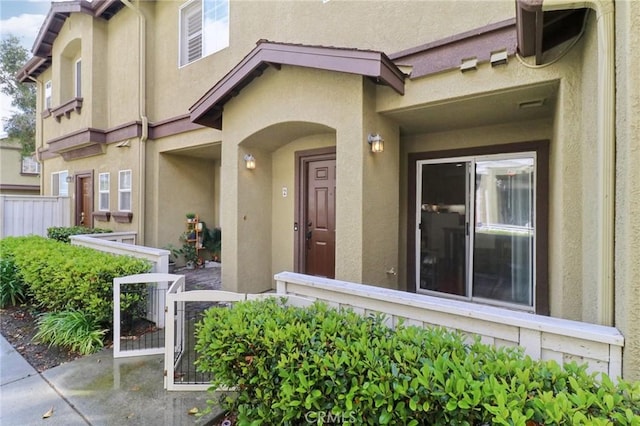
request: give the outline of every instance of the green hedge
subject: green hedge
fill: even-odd
[[[12,257],[20,275],[35,303],[48,311],[80,310],[88,314],[99,324],[110,324],[112,320],[113,301],[112,284],[114,278],[129,275],[147,272],[152,265],[147,261],[126,256],[117,256],[87,248],[67,244],[37,236],[9,237],[0,241],[0,251],[3,257],[7,256]]]
[[[533,361],[518,349],[495,349],[479,342],[467,343],[462,335],[443,330],[399,326],[393,330],[387,327],[382,316],[364,318],[350,311],[336,311],[318,303],[307,309],[283,306],[277,299],[239,303],[228,309],[209,309],[197,329],[198,370],[214,374],[213,388],[230,387],[238,390],[222,398],[223,409],[238,413],[239,424],[264,425],[283,424],[287,425],[308,424],[474,425],[493,424],[513,425],[586,424],[640,424],[640,383],[632,384],[622,381],[615,385],[605,374],[598,379],[575,364],[568,364],[563,368],[552,362]]]
[[[96,228],[89,228],[82,226],[73,226],[71,227],[53,227],[47,228],[47,236],[48,238],[67,243],[70,243],[70,236],[75,235],[93,234],[102,233],[111,233],[112,231],[108,229]]]

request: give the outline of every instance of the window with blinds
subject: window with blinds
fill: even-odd
[[[180,10],[180,67],[223,49],[229,45],[229,0],[192,0],[184,5]]]

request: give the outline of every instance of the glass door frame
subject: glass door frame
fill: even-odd
[[[518,151],[518,152],[472,155],[423,159],[417,160],[415,164],[415,198],[414,215],[415,245],[413,255],[415,259],[415,293],[468,301],[478,301],[483,303],[512,308],[519,310],[534,311],[537,305],[537,268],[538,208],[537,204],[538,196],[538,151]],[[531,305],[520,304],[482,297],[473,296],[474,270],[474,263],[476,215],[476,190],[475,186],[476,170],[476,163],[491,160],[506,160],[519,158],[533,158],[534,168],[532,188],[533,192],[531,211],[533,219],[533,234],[531,264],[532,274]],[[466,163],[465,197],[465,284],[467,296],[457,295],[439,291],[420,288],[421,270],[421,239],[422,205],[423,165],[438,164],[461,163]]]
[[[416,232],[415,239],[415,248],[414,255],[416,259],[415,266],[415,293],[452,298],[469,302],[472,288],[469,274],[471,273],[472,269],[473,256],[470,256],[471,251],[469,249],[472,243],[470,232],[470,221],[474,217],[469,195],[468,196],[471,183],[470,178],[470,170],[473,165],[471,161],[472,156],[466,156],[462,157],[456,157],[436,159],[419,160],[416,164],[416,182],[415,227]],[[422,221],[422,187],[423,181],[422,176],[423,166],[431,164],[453,164],[456,163],[464,163],[466,168],[465,179],[465,251],[464,280],[465,292],[468,296],[458,295],[439,291],[424,289],[420,288],[421,268],[421,236],[422,230],[420,225]]]

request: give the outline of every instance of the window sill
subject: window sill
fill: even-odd
[[[98,212],[94,212],[93,211],[92,216],[95,220],[103,222],[108,222],[110,221],[111,213],[108,211],[100,211]]]
[[[62,116],[67,116],[65,117],[70,118],[70,114],[75,110],[79,114],[81,110],[83,102],[83,98],[76,97],[57,107],[49,110],[51,115],[53,115],[56,121],[60,122]]]
[[[132,212],[115,212],[113,213],[112,214],[112,218],[113,216],[115,222],[122,223],[131,223],[133,215]]]

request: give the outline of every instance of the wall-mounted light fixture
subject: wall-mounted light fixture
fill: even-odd
[[[369,134],[367,140],[371,147],[371,152],[375,153],[379,153],[384,151],[384,139],[378,134],[372,135],[374,134]]]
[[[256,165],[256,162],[255,157],[254,157],[250,154],[246,154],[244,157],[244,158],[246,169],[252,170],[255,169]]]
[[[69,183],[73,182],[74,176],[72,174],[68,174],[65,179],[66,182]]]

